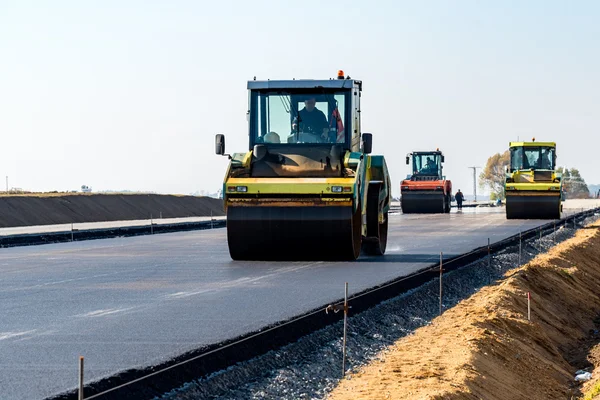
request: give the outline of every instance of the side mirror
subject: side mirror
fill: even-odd
[[[410,159],[410,157],[408,156],[406,156],[406,165],[409,165]]]
[[[222,134],[217,134],[215,138],[215,151],[217,155],[224,155],[225,153],[225,136]]]
[[[370,154],[372,150],[372,134],[370,133],[364,133],[362,134],[363,146],[363,152],[366,154]]]
[[[445,157],[443,154],[441,157],[441,161],[442,163],[445,162]]]

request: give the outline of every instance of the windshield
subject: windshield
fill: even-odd
[[[250,125],[251,147],[258,143],[300,144],[305,143],[345,143],[349,141],[347,135],[351,132],[345,127],[350,126],[349,107],[350,91],[334,91],[323,93],[271,91],[267,92],[251,92],[251,106]]]
[[[441,158],[440,154],[430,153],[413,153],[413,174],[418,175],[433,175],[438,176],[439,172],[440,158]]]
[[[511,153],[511,171],[532,169],[537,170],[554,170],[555,166],[555,148],[544,146],[527,146],[523,147],[514,147],[510,149]]]

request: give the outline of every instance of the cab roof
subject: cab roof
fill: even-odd
[[[431,154],[429,155],[438,154],[442,155],[442,151],[438,150],[432,150],[430,151],[414,151],[410,154],[416,155],[425,154]]]
[[[260,81],[256,80],[248,81],[248,90],[275,89],[351,89],[358,85],[359,90],[362,90],[362,81],[351,79],[337,79],[319,80],[301,79],[297,80],[272,80]]]
[[[556,143],[554,142],[509,142],[509,147],[541,147],[556,147]]]

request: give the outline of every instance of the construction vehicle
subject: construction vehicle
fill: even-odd
[[[536,142],[534,137],[531,142],[509,142],[510,158],[510,163],[506,170],[505,188],[506,204],[506,219],[560,219],[562,208],[562,174],[556,172],[556,144],[552,142]]]
[[[441,151],[437,148],[436,151],[423,151],[410,153],[406,157],[406,164],[410,166],[412,157],[412,174],[407,176],[407,178],[401,182],[401,208],[403,213],[450,213],[452,194],[452,183],[442,173],[442,165],[445,159]]]
[[[339,71],[337,78],[324,80],[253,80],[248,82],[249,98],[248,118],[249,124],[249,148],[246,152],[227,155],[230,159],[223,185],[223,197],[226,213],[227,237],[230,256],[235,260],[356,260],[363,249],[366,254],[383,255],[386,249],[388,226],[388,213],[391,201],[390,179],[384,157],[370,154],[372,149],[372,134],[361,132],[360,119],[361,81],[345,77],[343,71]],[[216,154],[225,155],[225,136],[219,133],[216,137]]]

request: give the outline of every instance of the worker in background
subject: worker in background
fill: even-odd
[[[320,137],[326,140],[328,137],[329,126],[327,118],[323,112],[316,107],[316,97],[311,97],[305,100],[305,107],[299,111],[299,117],[294,118],[292,125],[292,131],[293,133],[298,131],[312,134]]]
[[[455,195],[456,203],[457,201],[457,206],[458,210],[462,210],[462,205],[464,198],[463,194],[460,189],[459,189]]]

